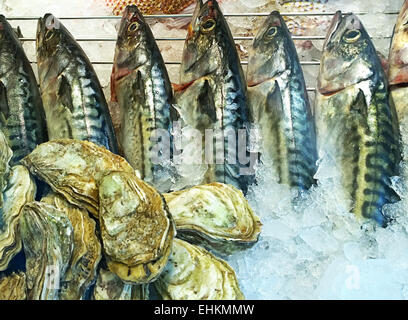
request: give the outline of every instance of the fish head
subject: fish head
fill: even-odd
[[[408,0],[406,0],[404,3],[397,20],[395,27],[389,55],[389,71],[388,76],[390,84],[393,85],[408,83]]]
[[[134,70],[148,61],[149,59],[148,55],[152,53],[151,46],[155,44],[152,33],[142,14],[136,6],[132,5],[133,6],[127,6],[123,14],[119,30],[114,62],[115,62],[115,67],[119,69],[125,68],[130,70]]]
[[[72,45],[72,42],[75,41],[68,31],[60,22],[56,17],[49,13],[38,20],[36,37],[37,61],[39,76],[39,80],[42,85],[46,85],[46,83],[55,80],[68,65],[70,57],[66,53]]]
[[[226,26],[226,22],[219,7],[218,3],[214,0],[209,0],[204,4],[199,0],[196,7],[191,23],[188,27],[188,31],[184,47],[180,71],[180,83],[182,84],[191,82],[206,75],[213,73],[217,70],[221,62],[220,46],[224,45],[219,42],[220,35],[224,35],[224,37],[231,37],[230,32]]]
[[[46,14],[43,18],[38,19],[37,32],[36,36],[37,54],[40,62],[55,55],[61,42],[62,34],[61,24],[58,19],[51,14]]]
[[[20,42],[16,33],[3,15],[0,15],[0,75],[6,74],[12,66],[12,61],[14,61],[14,56],[17,52],[17,47],[21,46]]]
[[[277,76],[286,70],[291,59],[297,57],[290,33],[283,19],[278,11],[273,11],[267,18],[258,32],[250,49],[247,72],[247,78],[248,86],[253,86],[260,83]]]
[[[350,86],[369,79],[376,73],[375,71],[382,70],[381,64],[371,41],[361,22],[354,14],[343,16],[339,10],[334,17],[325,40],[318,79],[318,89],[321,94],[330,95]]]

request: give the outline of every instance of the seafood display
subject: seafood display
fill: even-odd
[[[246,154],[250,144],[246,134],[249,117],[247,102],[246,83],[240,61],[231,33],[216,1],[210,0],[204,4],[199,0],[189,27],[180,68],[180,84],[175,90],[176,105],[182,120],[188,125],[201,132],[202,136],[201,144],[203,148],[206,144],[205,134],[207,130],[219,133],[219,139],[222,143],[216,143],[214,147],[208,151],[204,150],[203,163],[209,162],[208,169],[205,175],[204,183],[217,182],[230,184],[246,192],[253,179],[253,174],[250,167],[251,163],[250,159],[241,160],[240,152]],[[239,130],[244,130],[245,141],[239,141]],[[212,158],[213,154],[220,157],[222,161],[215,160],[211,163],[207,158]]]
[[[118,21],[115,49],[113,39],[82,39],[73,25],[65,23],[77,38],[51,13],[39,18],[36,39],[24,38],[19,28],[0,15],[0,300],[244,300],[272,295],[276,298],[326,298],[329,290],[334,297],[350,294],[340,283],[346,283],[356,267],[359,282],[356,296],[380,292],[383,279],[375,279],[376,291],[366,285],[374,267],[399,294],[406,295],[408,255],[400,252],[408,247],[406,156],[408,131],[406,92],[406,68],[408,0],[403,5],[396,24],[389,53],[389,69],[359,18],[360,14],[336,12],[323,44],[322,36],[307,39],[301,46],[324,44],[315,94],[308,95],[306,64],[317,66],[320,55],[309,56],[294,42],[310,37],[292,37],[300,31],[316,27],[302,23],[316,19],[292,19],[290,14],[276,11],[253,18],[251,25],[259,25],[238,41],[254,40],[248,52],[232,37],[230,19],[239,18],[223,8],[234,8],[238,3],[212,0],[181,1],[108,0],[107,4],[123,18],[99,16],[93,19]],[[144,18],[143,14],[186,12],[194,7],[194,14],[173,18],[190,20],[180,65],[179,84],[171,83],[166,65],[170,62],[163,51],[167,38],[157,37],[157,17]],[[79,41],[112,43],[110,61],[96,61],[79,46]],[[312,10],[334,4],[329,0],[291,1],[275,1],[280,8]],[[92,64],[105,65],[111,83],[100,83]],[[182,40],[171,22],[166,28],[173,39]],[[121,115],[114,131],[110,112]],[[263,0],[257,13],[273,5]],[[110,111],[104,94],[111,94]],[[251,14],[245,14],[240,24],[250,20]],[[398,270],[398,277],[392,278],[390,270]],[[114,25],[106,22],[103,32]],[[66,15],[63,20],[78,19]],[[33,70],[38,72],[38,86]],[[398,243],[399,251],[390,247]],[[330,17],[334,13],[319,13]]]
[[[166,264],[171,251],[171,246],[175,233],[174,224],[161,195],[154,189],[132,174],[124,172],[112,172],[104,177],[99,186],[101,235],[104,249],[109,269],[119,276],[125,282],[137,284],[145,284],[153,281],[159,276]]]
[[[262,152],[262,161],[266,164],[270,161],[277,174],[279,182],[302,189],[308,189],[313,184],[317,158],[315,129],[302,71],[293,41],[284,21],[278,12],[273,12],[266,20],[255,38],[250,54],[247,72],[248,92],[252,117],[252,121],[260,126],[263,147]]]
[[[34,73],[16,32],[7,21],[4,16],[0,15],[0,121],[0,128],[6,136],[10,146],[13,151],[13,157],[11,160],[11,165],[17,164],[22,158],[28,154],[39,144],[48,140],[43,105]]]
[[[397,201],[399,197],[390,186],[390,178],[397,175],[400,157],[399,131],[395,107],[389,98],[388,83],[376,51],[367,33],[358,18],[354,15],[341,16],[341,12],[337,12],[327,35],[318,80],[318,89],[315,108],[318,145],[320,152],[325,152],[334,159],[341,171],[342,181],[347,197],[351,197],[353,204],[353,211],[357,216],[374,219],[381,225],[385,225],[388,218],[383,215],[382,208],[384,204]]]
[[[176,225],[178,236],[190,242],[202,245],[208,248],[224,254],[228,254],[241,248],[247,248],[257,242],[261,227],[261,223],[258,217],[254,214],[242,192],[229,185],[218,183],[211,183],[213,184],[202,185],[181,191],[164,194],[165,199]]]
[[[209,252],[198,246],[192,245],[180,239],[175,239],[173,245],[173,250],[167,266],[163,273],[155,284],[158,291],[163,298],[167,300],[241,300],[245,298],[239,288],[235,273],[227,263],[221,259],[217,258]]]
[[[63,139],[59,140],[55,140],[39,145],[32,153],[21,161],[29,169],[31,173],[44,181],[57,193],[62,195],[71,203],[81,208],[85,208],[97,218],[99,214],[99,200],[98,185],[105,175],[113,171],[122,171],[132,173],[134,172],[133,168],[122,158],[113,154],[103,147],[100,147],[91,142],[68,139]]]
[[[111,79],[112,99],[118,101],[121,115],[121,144],[125,158],[132,166],[140,172],[142,179],[156,186],[160,186],[158,174],[170,163],[171,153],[170,137],[171,129],[171,123],[175,118],[175,110],[172,110],[173,96],[172,89],[165,65],[150,28],[136,6],[129,6],[125,11],[122,19],[117,43],[113,69]],[[167,145],[168,149],[162,151],[163,158],[167,156],[167,159],[161,159],[158,150],[153,154],[158,141],[163,131],[169,137]]]
[[[50,14],[46,15],[38,21],[37,40],[37,54],[39,81],[47,122],[48,135],[50,139],[57,139],[66,138],[91,141],[106,148],[114,153],[118,152],[117,143],[107,103],[100,84],[92,65],[82,49],[61,22]]]

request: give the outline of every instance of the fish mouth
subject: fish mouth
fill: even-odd
[[[344,89],[346,88],[330,89],[327,87],[323,87],[325,88],[319,88],[318,90],[321,95],[326,96],[332,96],[338,93]]]
[[[124,9],[123,18],[125,19],[130,23],[137,21],[138,22],[145,22],[144,18],[137,6],[133,5],[129,6],[127,6],[125,10]]]
[[[4,15],[0,15],[0,31],[3,31],[5,29],[4,26],[6,23],[6,19]]]
[[[268,19],[270,20],[270,25],[271,27],[275,26],[280,27],[284,24],[282,24],[283,20],[279,12],[279,11],[274,10],[276,11],[271,12]]]

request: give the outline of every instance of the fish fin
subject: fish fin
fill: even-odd
[[[112,68],[112,72],[110,78],[110,84],[111,98],[111,102],[118,102],[116,92],[115,78],[116,68],[115,63]]]
[[[171,122],[177,121],[181,119],[181,116],[179,108],[176,104],[172,104],[170,107],[170,116]]]
[[[355,112],[361,115],[365,119],[367,119],[367,110],[368,108],[364,92],[360,89],[354,101],[351,105],[350,108],[350,112]]]
[[[178,92],[183,91],[193,84],[194,82],[195,81],[190,81],[192,82],[189,82],[185,84],[181,84],[171,83],[172,87],[174,92]]]
[[[144,83],[142,75],[140,71],[137,71],[135,80],[133,82],[132,89],[135,95],[138,99],[140,101],[145,101],[146,99],[144,88]]]
[[[22,33],[21,28],[18,26],[17,28],[13,28],[14,33],[15,33],[18,38],[22,38],[24,37]]]
[[[394,189],[388,186],[387,187],[386,198],[388,203],[395,203],[401,200],[400,196],[398,195]]]
[[[61,78],[58,90],[58,94],[61,98],[60,100],[62,104],[65,108],[69,109],[72,114],[74,109],[72,102],[72,92],[71,87],[68,81],[64,75],[62,75]]]
[[[0,80],[0,120],[2,123],[6,121],[9,117],[10,113],[9,108],[7,97],[7,92],[5,87],[3,83]]]
[[[282,115],[283,104],[280,89],[278,84],[275,80],[274,82],[274,86],[268,92],[266,99],[266,109],[265,111],[276,120],[280,119]]]
[[[207,79],[205,79],[202,87],[197,98],[198,103],[197,107],[198,107],[196,112],[200,113],[196,116],[199,116],[200,114],[208,116],[211,122],[215,122],[217,121],[216,112],[216,108],[214,100],[214,96],[211,88],[209,83]]]

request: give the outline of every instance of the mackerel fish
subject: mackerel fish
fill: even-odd
[[[140,172],[142,179],[158,186],[160,179],[160,175],[166,163],[166,158],[160,156],[167,155],[168,164],[171,156],[171,122],[176,119],[176,111],[172,108],[173,98],[173,92],[167,71],[162,57],[149,26],[136,6],[128,6],[125,11],[121,23],[116,48],[114,63],[111,79],[112,100],[118,102],[121,115],[121,144],[125,158],[136,169]],[[163,153],[158,152],[154,153],[158,138],[162,135],[161,130],[168,138],[166,149]],[[153,160],[157,156],[157,162]]]
[[[46,115],[49,139],[60,139],[65,138],[91,141],[106,148],[112,152],[118,153],[117,143],[107,103],[97,76],[87,56],[67,29],[62,25],[60,21],[50,14],[46,14],[43,18],[39,18],[37,33],[37,57],[40,87]]]
[[[188,125],[201,132],[203,138],[202,143],[203,147],[205,143],[204,135],[207,131],[218,132],[218,138],[214,148],[206,152],[206,161],[209,165],[203,183],[216,182],[231,184],[245,192],[253,179],[253,173],[250,167],[252,161],[247,159],[249,139],[239,142],[240,131],[247,135],[249,115],[247,104],[246,82],[235,45],[230,30],[217,2],[213,0],[209,0],[204,4],[199,0],[192,18],[185,43],[180,71],[180,84],[175,90],[176,104],[182,120]],[[213,155],[219,160],[210,161]],[[240,154],[247,158],[245,161]]]
[[[385,204],[398,201],[398,196],[390,186],[390,177],[398,175],[398,168],[401,155],[400,151],[399,130],[395,107],[389,98],[388,83],[379,58],[367,33],[359,19],[354,14],[342,16],[341,12],[336,12],[325,41],[318,82],[318,91],[316,95],[316,111],[317,141],[320,158],[325,154],[334,161],[339,170],[345,198],[351,200],[353,213],[359,218],[363,217],[373,219],[383,226],[387,224],[389,217],[384,216],[382,208]]]
[[[266,20],[256,36],[250,51],[247,73],[248,93],[249,102],[253,122],[260,127],[262,139],[262,160],[265,164],[270,163],[281,183],[304,190],[309,188],[315,182],[313,177],[316,171],[316,165],[317,157],[315,128],[310,106],[303,74],[297,53],[289,31],[279,13],[274,10]]]
[[[10,164],[15,165],[24,157],[30,153],[37,145],[48,140],[44,111],[40,93],[38,87],[34,73],[16,32],[9,24],[4,16],[0,15],[0,128],[6,136],[10,146],[13,151],[13,155]]]

